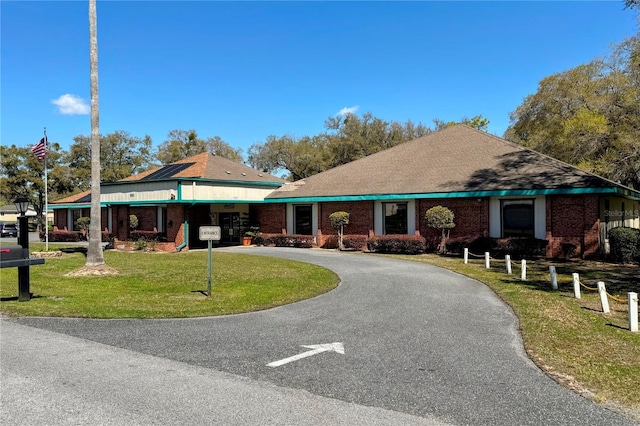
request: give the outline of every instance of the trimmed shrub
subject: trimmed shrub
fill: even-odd
[[[424,253],[426,248],[425,238],[417,235],[383,235],[371,237],[367,241],[367,249],[372,252],[383,253],[410,254],[415,254]]]
[[[255,236],[253,242],[257,245],[269,246],[284,247],[307,248],[312,248],[314,237],[310,235],[280,234],[270,234],[260,233]]]
[[[48,232],[48,242],[80,242],[81,240],[80,234],[78,232],[68,231],[52,231]],[[40,232],[40,240],[44,242],[46,238],[45,232]]]
[[[609,231],[610,252],[611,260],[617,263],[631,263],[638,252],[638,246],[640,243],[640,230],[632,228],[618,227],[619,228],[614,228]]]
[[[452,240],[447,243],[447,252],[453,254],[461,255],[466,246],[470,252],[480,255],[486,252],[490,252],[492,256],[497,256],[502,257],[508,254],[514,258],[537,258],[546,256],[547,240],[531,238],[520,238],[516,237],[500,239],[487,237],[480,237],[472,240],[463,238]]]
[[[343,248],[346,250],[363,250],[367,245],[368,235],[343,235]]]
[[[150,241],[166,241],[166,236],[164,233],[155,231],[146,231],[136,230],[130,232],[130,239],[137,242],[141,240],[149,242]]]

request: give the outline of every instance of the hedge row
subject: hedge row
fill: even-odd
[[[343,235],[343,246],[345,250],[362,250],[367,246],[368,236],[366,235]],[[330,235],[325,238],[325,241],[321,248],[328,249],[338,249],[338,235]]]
[[[84,241],[87,239],[80,232],[68,231],[48,231],[48,242],[77,242]],[[102,235],[101,242],[110,242],[113,240],[113,236],[109,233],[104,231],[100,234]],[[46,241],[46,236],[45,232],[40,232],[39,237],[42,242]]]
[[[253,238],[253,243],[257,245],[269,246],[284,247],[307,248],[311,248],[314,240],[313,236],[307,235],[283,234],[270,234],[260,233]]]
[[[408,254],[415,254],[424,253],[426,250],[426,241],[424,237],[416,235],[383,235],[371,237],[367,241],[367,247],[370,252],[385,253]]]
[[[135,241],[140,241],[139,240],[151,242],[151,241],[160,242],[167,242],[166,234],[162,232],[154,231],[149,231],[135,230],[130,232],[129,239]]]
[[[446,251],[451,254],[462,255],[464,247],[468,248],[471,253],[482,254],[486,252],[490,252],[492,256],[501,256],[509,255],[515,258],[527,258],[546,257],[547,240],[531,238],[527,238],[517,237],[500,239],[487,237],[481,237],[474,239],[452,239],[446,242]]]

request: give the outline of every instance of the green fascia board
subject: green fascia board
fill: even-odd
[[[131,184],[141,184],[139,183],[150,184],[156,182],[176,182],[181,183],[200,182],[218,184],[222,184],[238,186],[254,186],[279,187],[285,183],[275,182],[249,181],[231,180],[216,180],[200,178],[173,178],[171,179],[163,179],[148,181],[141,180],[129,181],[105,182],[101,183],[102,186],[109,186]]]
[[[312,202],[355,201],[393,200],[412,199],[427,199],[460,198],[495,197],[516,196],[555,195],[610,194],[616,194],[640,200],[640,193],[616,187],[608,188],[569,188],[547,189],[511,190],[501,190],[479,191],[434,193],[406,194],[380,194],[360,195],[330,196],[271,198],[265,199],[265,203],[289,203]]]

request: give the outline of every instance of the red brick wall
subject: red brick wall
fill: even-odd
[[[454,213],[454,222],[456,226],[450,230],[450,238],[475,238],[489,235],[489,198],[459,198],[457,199],[426,199],[416,200],[416,229],[427,239],[427,243],[430,248],[434,248],[439,244],[441,233],[437,230],[426,225],[425,215],[427,210],[438,205],[448,208]]]
[[[157,226],[156,219],[157,221],[157,211],[156,207],[129,207],[129,215],[135,215],[138,220],[138,227],[135,229],[142,231],[153,231]]]
[[[374,201],[358,201],[356,202],[330,202],[318,204],[318,227],[319,231],[317,245],[322,246],[328,236],[337,234],[337,230],[332,227],[329,218],[332,213],[340,211],[344,211],[350,214],[350,219],[349,223],[344,230],[344,235],[368,235],[373,234],[374,224]]]
[[[254,218],[260,226],[260,231],[266,233],[282,233],[286,232],[286,204],[258,204],[250,206],[251,211],[250,216]]]
[[[575,255],[584,258],[590,258],[597,257],[599,248],[599,198],[595,195],[573,196],[564,195],[560,196],[546,196],[546,223],[547,233],[546,238],[549,242],[547,249],[547,257],[564,257],[571,254],[571,246],[575,247]]]
[[[184,242],[184,208],[182,205],[170,204],[167,209],[167,227],[166,231],[167,241],[174,242],[176,247],[180,245]]]

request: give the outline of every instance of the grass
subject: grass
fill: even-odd
[[[339,279],[333,272],[318,266],[287,260],[237,254],[214,252],[212,258],[212,297],[206,297],[208,269],[207,252],[167,253],[153,253],[105,251],[106,264],[120,271],[118,276],[100,276],[68,277],[64,275],[85,265],[85,256],[82,252],[66,253],[60,258],[46,259],[45,264],[30,267],[32,300],[26,303],[17,301],[17,268],[0,268],[0,312],[9,316],[44,316],[110,318],[154,318],[214,316],[262,310],[310,298],[329,291],[338,285]],[[39,246],[33,243],[30,251],[37,251]]]
[[[640,420],[640,393],[637,388],[640,381],[640,333],[629,332],[627,297],[628,292],[640,293],[640,267],[631,265],[624,266],[587,261],[553,263],[545,260],[527,261],[527,282],[521,282],[519,262],[513,268],[513,275],[507,275],[505,261],[491,261],[491,270],[484,269],[484,259],[471,260],[466,266],[461,259],[427,254],[415,256],[397,256],[393,257],[436,265],[476,279],[486,284],[513,309],[518,317],[525,347],[532,360],[559,382],[594,400],[619,408]],[[611,313],[603,314],[597,292],[588,290],[583,287],[581,300],[574,297],[572,279],[572,272],[580,273],[580,282],[595,289],[598,281],[605,281],[607,292],[626,303],[609,300]],[[554,264],[558,273],[558,291],[552,291],[548,268]]]

